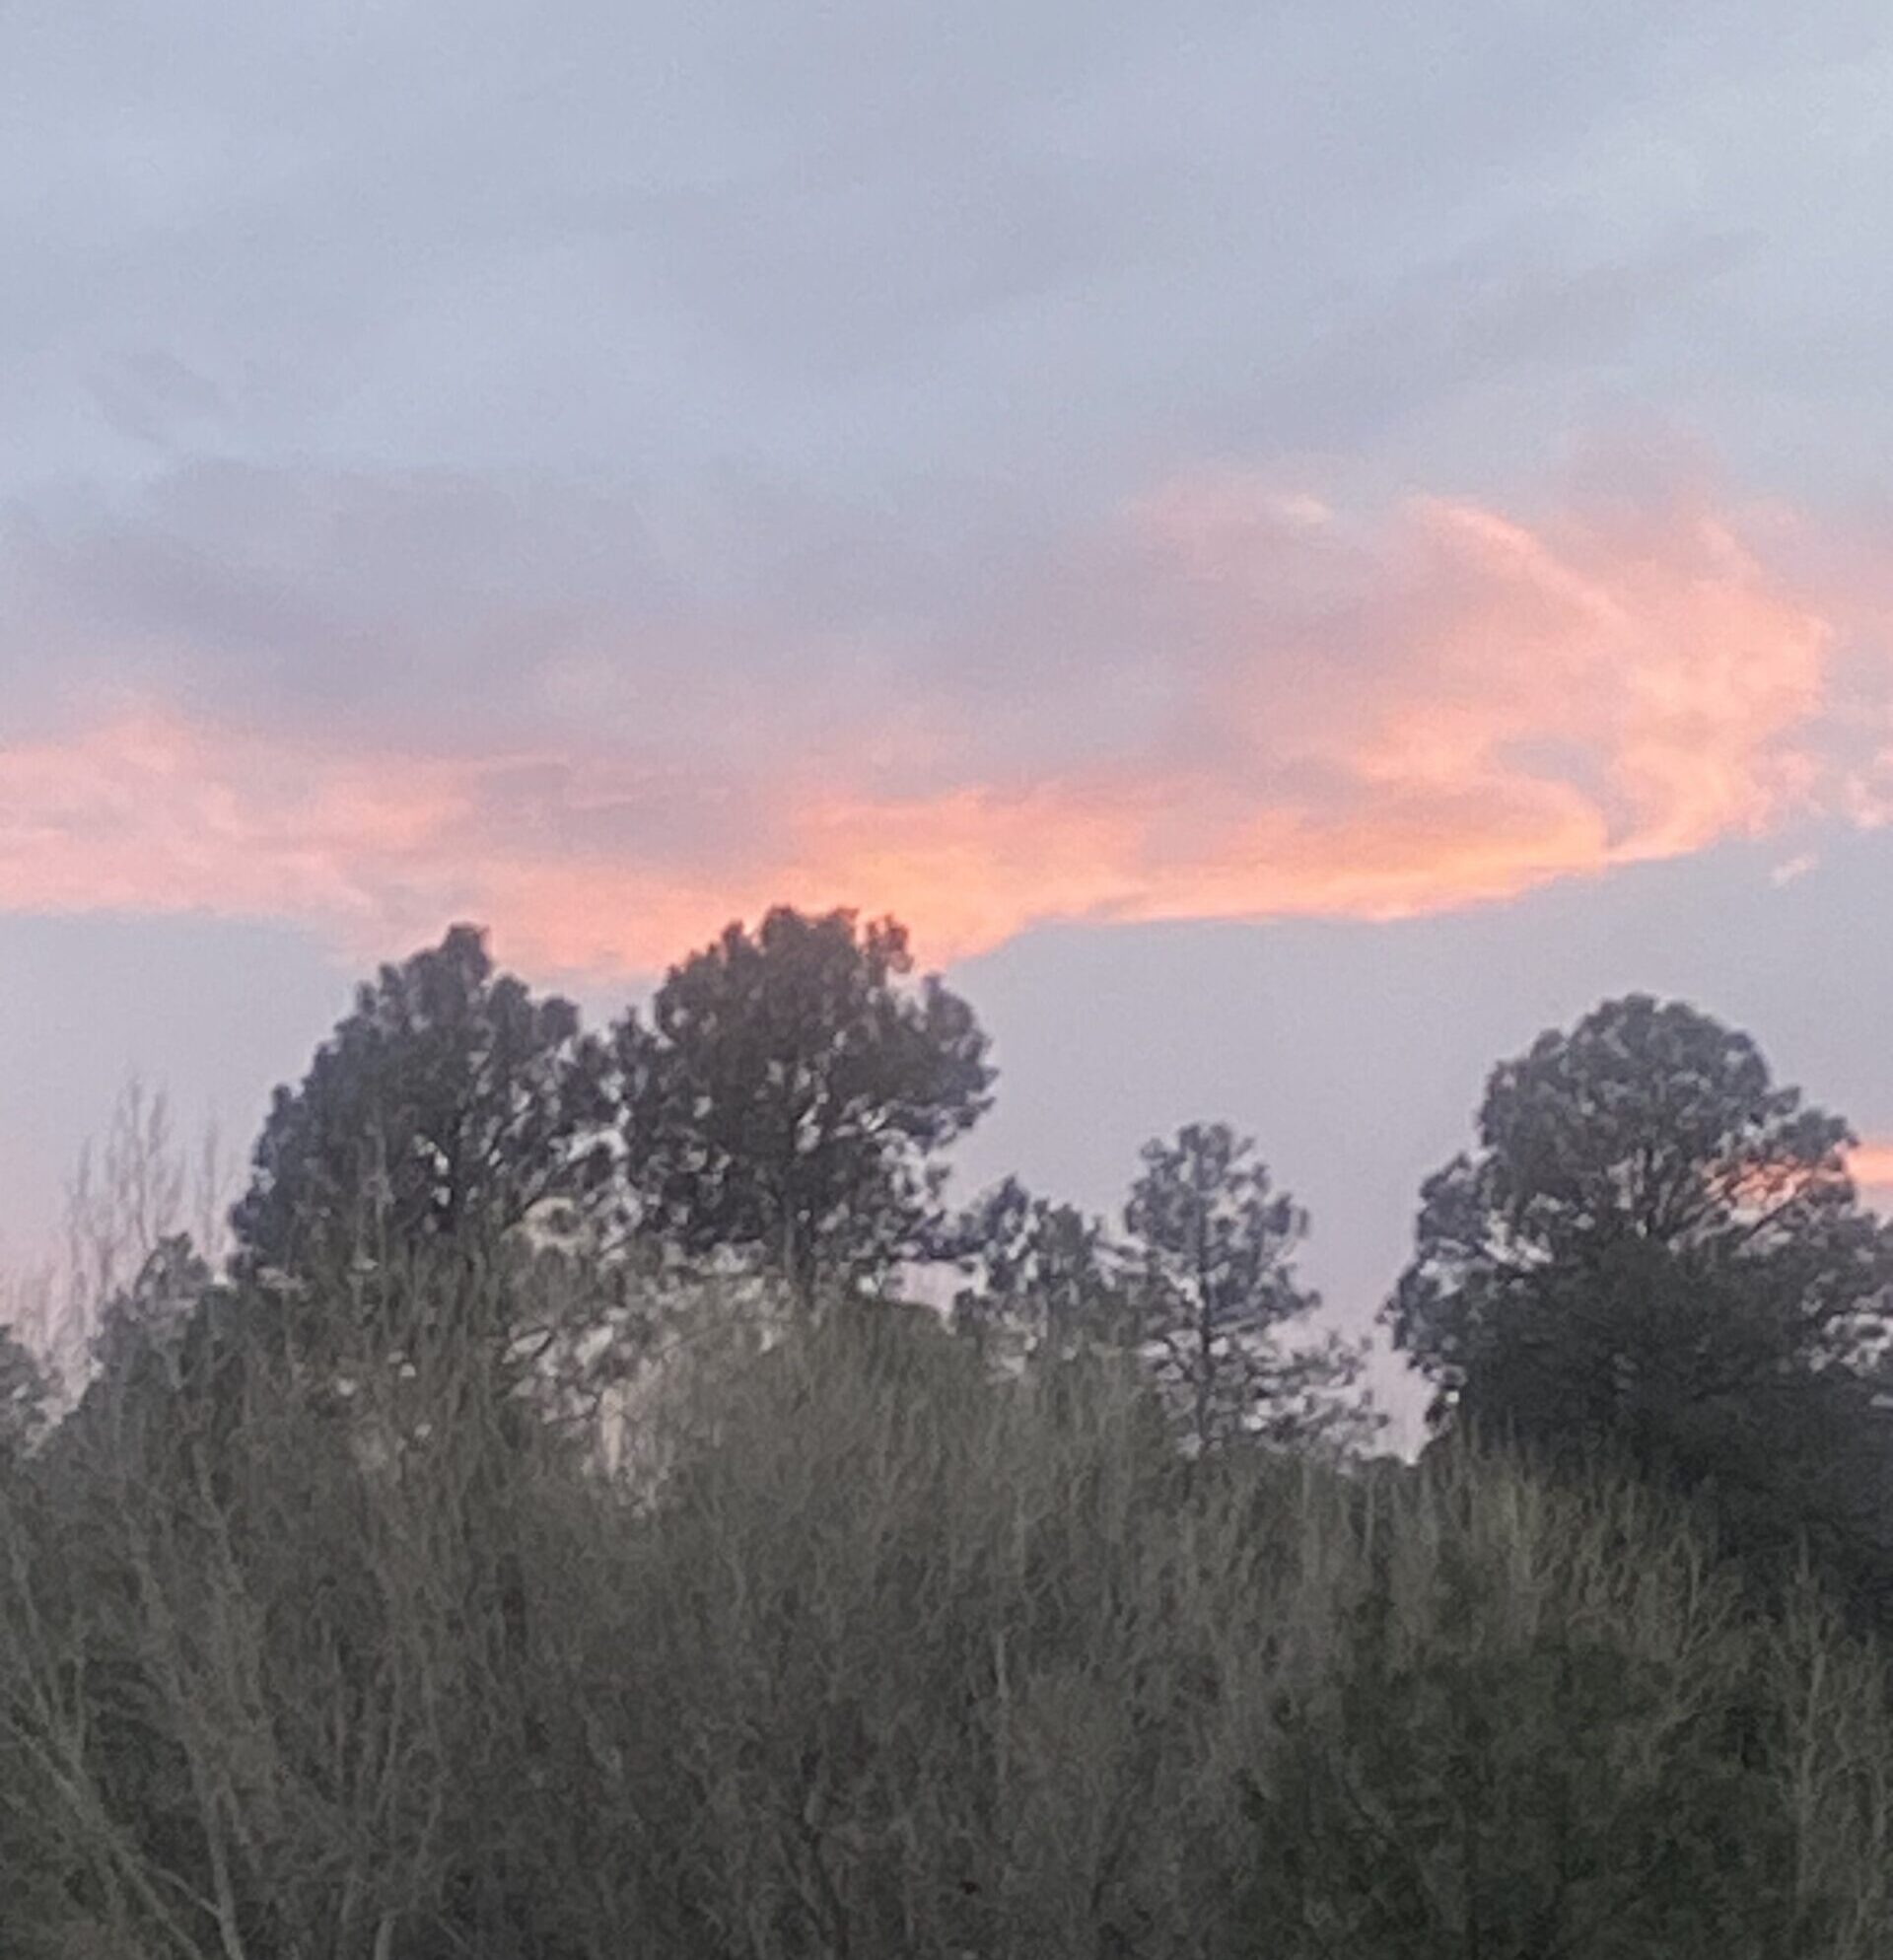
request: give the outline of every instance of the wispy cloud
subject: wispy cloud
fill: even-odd
[[[1819,868],[1820,858],[1818,853],[1809,851],[1795,854],[1774,867],[1769,874],[1770,882],[1778,888],[1788,885]]]
[[[1171,480],[1086,533],[1050,541],[985,591],[960,567],[906,617],[890,614],[885,588],[838,553],[772,617],[766,595],[670,586],[660,608],[593,572],[562,610],[496,586],[447,595],[446,621],[422,623],[402,553],[374,558],[388,594],[315,550],[283,570],[281,536],[248,539],[240,610],[161,552],[172,574],[94,630],[119,656],[116,693],[51,695],[37,731],[0,744],[0,906],[15,910],[197,910],[308,920],[354,945],[384,949],[460,913],[489,919],[513,955],[561,968],[640,969],[773,897],[896,909],[937,958],[988,946],[1039,920],[1318,915],[1387,918],[1488,901],[1846,808],[1826,735],[1836,657],[1852,629],[1846,595],[1811,591],[1788,570],[1788,527],[1683,491],[1522,514],[1437,497],[1365,515],[1246,473],[1195,473]],[[340,716],[320,668],[323,620],[341,620],[348,673],[424,669],[442,715]],[[416,532],[424,562],[473,563],[450,503]],[[486,506],[460,506],[490,554],[524,563],[521,545]],[[43,580],[39,608],[82,659],[87,622]],[[78,554],[89,577],[112,579],[110,541]],[[232,707],[200,705],[213,672]]]

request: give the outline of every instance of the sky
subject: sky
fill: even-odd
[[[1893,1203],[1893,398],[1882,383],[1893,332],[1893,29],[1879,0],[1273,5],[1043,0],[625,8],[599,0],[254,0],[246,8],[0,3],[0,1244],[34,1245],[75,1154],[134,1070],[244,1147],[275,1080],[298,1073],[363,970],[475,919],[504,962],[605,1013],[691,946],[775,900],[897,913],[994,1032],[1001,1101],[966,1153],[967,1184],[1008,1170],[1099,1209],[1119,1203],[1144,1137],[1198,1116],[1236,1122],[1314,1214],[1305,1267],[1345,1325],[1366,1326],[1403,1257],[1420,1177],[1465,1143],[1488,1067],[1614,991],[1680,993],[1755,1033],[1780,1073],[1857,1124],[1862,1172]]]

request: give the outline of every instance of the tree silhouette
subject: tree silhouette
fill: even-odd
[[[1013,1346],[1034,1360],[1066,1359],[1094,1341],[1121,1341],[1126,1331],[1126,1301],[1102,1221],[1087,1218],[1074,1206],[1034,1197],[1017,1178],[1009,1177],[981,1197],[958,1221],[953,1249],[971,1279],[954,1296],[954,1326],[983,1346]]]
[[[1415,1254],[1387,1309],[1395,1342],[1435,1385],[1435,1426],[1475,1429],[1538,1450],[1624,1454],[1642,1474],[1688,1490],[1711,1487],[1744,1538],[1787,1541],[1805,1531],[1844,1542],[1883,1536],[1887,1453],[1868,1359],[1886,1330],[1889,1236],[1859,1203],[1845,1166],[1848,1126],[1776,1083],[1752,1040],[1689,1007],[1638,995],[1604,1003],[1568,1033],[1552,1031],[1492,1075],[1479,1117],[1479,1143],[1425,1185]]]
[[[1319,1297],[1297,1281],[1293,1256],[1307,1231],[1307,1214],[1287,1194],[1276,1190],[1251,1142],[1223,1123],[1185,1125],[1172,1140],[1149,1142],[1126,1211],[1127,1258],[1139,1313],[1139,1330],[1193,1447],[1200,1452],[1247,1434],[1297,1439],[1356,1414],[1333,1396],[1357,1377],[1361,1357],[1337,1341],[1292,1351],[1282,1344],[1281,1330],[1314,1311]]]
[[[826,1284],[857,1285],[927,1249],[941,1219],[939,1155],[988,1108],[987,1041],[969,1006],[931,975],[914,987],[906,930],[889,919],[858,927],[852,911],[813,917],[779,906],[751,934],[733,924],[718,942],[673,967],[652,1002],[650,1023],[628,1014],[615,1030],[627,1163],[644,1226],[695,1257],[727,1248],[778,1272],[806,1307]]]
[[[388,1259],[429,1240],[488,1248],[537,1211],[594,1196],[609,1175],[604,1051],[581,1033],[576,1008],[560,998],[537,999],[514,976],[495,973],[481,931],[459,924],[441,943],[360,987],[355,1009],[318,1049],[300,1088],[279,1087],[253,1155],[251,1184],[231,1215],[240,1272],[334,1273]]]

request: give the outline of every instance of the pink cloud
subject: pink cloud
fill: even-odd
[[[221,725],[153,697],[58,735],[0,744],[0,905],[13,910],[194,909],[309,920],[360,950],[386,951],[459,914],[491,921],[509,957],[556,968],[645,969],[773,898],[895,909],[937,959],[988,946],[1039,920],[1319,915],[1387,918],[1510,897],[1550,880],[1681,854],[1811,813],[1868,814],[1823,749],[1836,649],[1853,623],[1843,595],[1810,594],[1781,563],[1784,526],[1693,499],[1522,518],[1464,502],[1421,498],[1372,523],[1248,477],[1180,478],[1141,502],[1079,555],[1110,569],[1112,601],[1136,621],[1126,642],[1084,659],[1096,620],[1062,580],[939,650],[923,686],[931,731],[882,675],[852,713],[837,675],[818,676],[826,723],[818,745],[800,740],[808,693],[798,679],[750,680],[739,738],[724,715],[640,739],[554,706],[517,739],[366,747],[257,717]],[[1066,739],[1108,704],[1108,742]],[[783,696],[780,753],[766,742],[772,684]],[[957,660],[993,681],[955,691]]]
[[[1863,1139],[1849,1155],[1849,1170],[1854,1179],[1870,1197],[1884,1201],[1893,1199],[1893,1140]]]

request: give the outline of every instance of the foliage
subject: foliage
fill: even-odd
[[[1870,1354],[1882,1338],[1892,1262],[1886,1230],[1859,1204],[1845,1167],[1846,1125],[1774,1084],[1753,1042],[1687,1007],[1637,996],[1604,1004],[1568,1034],[1551,1032],[1491,1077],[1479,1121],[1480,1149],[1456,1158],[1425,1186],[1415,1254],[1390,1306],[1395,1341],[1436,1384],[1437,1424],[1481,1428],[1566,1459],[1608,1453],[1662,1488],[1709,1492],[1745,1548],[1782,1562],[1810,1530],[1871,1586],[1893,1581],[1879,1548],[1892,1515],[1887,1414],[1877,1403]]]
[[[1223,1453],[1185,1478],[1160,1411],[1130,1374],[1093,1364],[1001,1380],[928,1316],[846,1305],[760,1348],[731,1332],[679,1354],[642,1410],[663,1468],[600,1473],[517,1417],[448,1312],[403,1316],[443,1331],[394,1367],[364,1371],[344,1411],[316,1399],[264,1325],[226,1324],[243,1388],[212,1421],[198,1360],[182,1359],[163,1409],[126,1407],[0,1501],[0,1856],[26,1879],[0,1894],[0,1947],[12,1956],[371,1954],[407,1960],[520,1951],[551,1960],[807,1960],[837,1954],[1018,1960],[1573,1954],[1616,1960],[1871,1960],[1885,1949],[1892,1755],[1881,1659],[1807,1602],[1778,1621],[1749,1612],[1677,1520],[1619,1484],[1555,1489],[1493,1457],[1347,1474],[1264,1452]]]
[[[1885,1665],[1874,1649],[1850,1642],[1810,1600],[1777,1628],[1745,1618],[1738,1593],[1677,1525],[1631,1487],[1598,1482],[1560,1492],[1495,1461],[1461,1455],[1437,1460],[1417,1483],[1389,1488],[1383,1538],[1335,1638],[1330,1676],[1283,1710],[1276,1761],[1248,1786],[1250,1814],[1278,1855],[1258,1859],[1247,1893],[1258,1933],[1298,1924],[1320,1951],[1421,1959],[1437,1954],[1627,1956],[1880,1952],[1886,1903],[1879,1883],[1833,1871],[1816,1813],[1830,1817],[1852,1857],[1877,1830],[1886,1793],[1884,1763],[1838,1731],[1848,1706],[1884,1733]],[[1814,1641],[1833,1678],[1799,1676]],[[1798,1788],[1783,1768],[1798,1759],[1814,1783]]]
[[[953,1297],[953,1325],[983,1348],[1039,1362],[1069,1359],[1099,1344],[1120,1345],[1130,1334],[1128,1301],[1103,1224],[1073,1207],[1034,1196],[1011,1176],[986,1193],[958,1221],[951,1247],[969,1280]]]
[[[931,975],[914,988],[906,932],[890,919],[858,926],[849,911],[811,917],[782,906],[768,913],[752,935],[733,924],[718,942],[672,968],[651,1005],[649,1023],[629,1013],[615,1030],[627,1167],[645,1228],[692,1257],[737,1252],[774,1269],[806,1307],[825,1286],[853,1288],[929,1249],[941,1219],[939,1154],[966,1132],[988,1105],[987,1040],[967,1005]]]
[[[232,1217],[241,1272],[334,1276],[387,1259],[419,1241],[433,1239],[488,1250],[530,1216],[590,1199],[609,1173],[603,1050],[581,1033],[576,1009],[559,998],[535,999],[516,977],[495,973],[480,931],[456,925],[439,946],[383,969],[319,1050],[299,1089],[279,1088],[254,1153],[252,1181]]]
[[[32,1448],[44,1424],[50,1387],[36,1356],[6,1327],[0,1325],[0,1474],[16,1463]]]
[[[1276,1191],[1251,1143],[1221,1123],[1184,1126],[1171,1141],[1154,1140],[1143,1149],[1144,1169],[1126,1206],[1127,1259],[1140,1340],[1150,1351],[1188,1438],[1198,1452],[1257,1433],[1280,1440],[1304,1439],[1319,1430],[1361,1427],[1366,1412],[1337,1398],[1358,1376],[1363,1358],[1337,1340],[1313,1348],[1285,1349],[1281,1330],[1314,1312],[1318,1296],[1298,1285],[1293,1255],[1307,1231],[1307,1216],[1288,1194]]]
[[[1750,1377],[1784,1363],[1808,1366],[1852,1357],[1865,1328],[1878,1326],[1889,1267],[1877,1224],[1859,1208],[1841,1154],[1851,1139],[1844,1124],[1774,1085],[1753,1042],[1682,1005],[1634,996],[1602,1005],[1567,1035],[1548,1031],[1526,1055],[1494,1071],[1479,1118],[1480,1151],[1454,1159],[1425,1187],[1416,1255],[1395,1295],[1394,1335],[1453,1405],[1505,1419],[1529,1434],[1548,1424],[1610,1424],[1641,1388],[1638,1340],[1707,1380]],[[1638,1328],[1632,1301],[1654,1289],[1672,1295]]]
[[[0,1944],[24,1960],[461,1960],[466,1954],[648,1960],[1887,1960],[1893,1953],[1893,1564],[1884,1238],[1844,1175],[1845,1127],[1774,1085],[1752,1044],[1682,1007],[1617,1001],[1493,1076],[1476,1151],[1432,1179],[1393,1327],[1437,1386],[1439,1435],[1418,1465],[1366,1460],[1355,1350],[1288,1341],[1316,1305],[1295,1269],[1307,1219],[1227,1125],[1194,1125],[1146,1148],[1122,1236],[1007,1179],[946,1228],[941,1157],[987,1106],[986,1040],[966,1004],[912,970],[899,927],[778,911],[685,962],[605,1046],[492,967],[468,928],[379,979],[269,1118],[226,1277],[188,1236],[162,1099],[123,1102],[99,1182],[74,1186],[74,1261],[97,1334],[83,1394],[57,1406],[29,1351],[0,1333]],[[891,1269],[919,1252],[957,1258],[966,1282],[947,1316],[894,1298]]]

